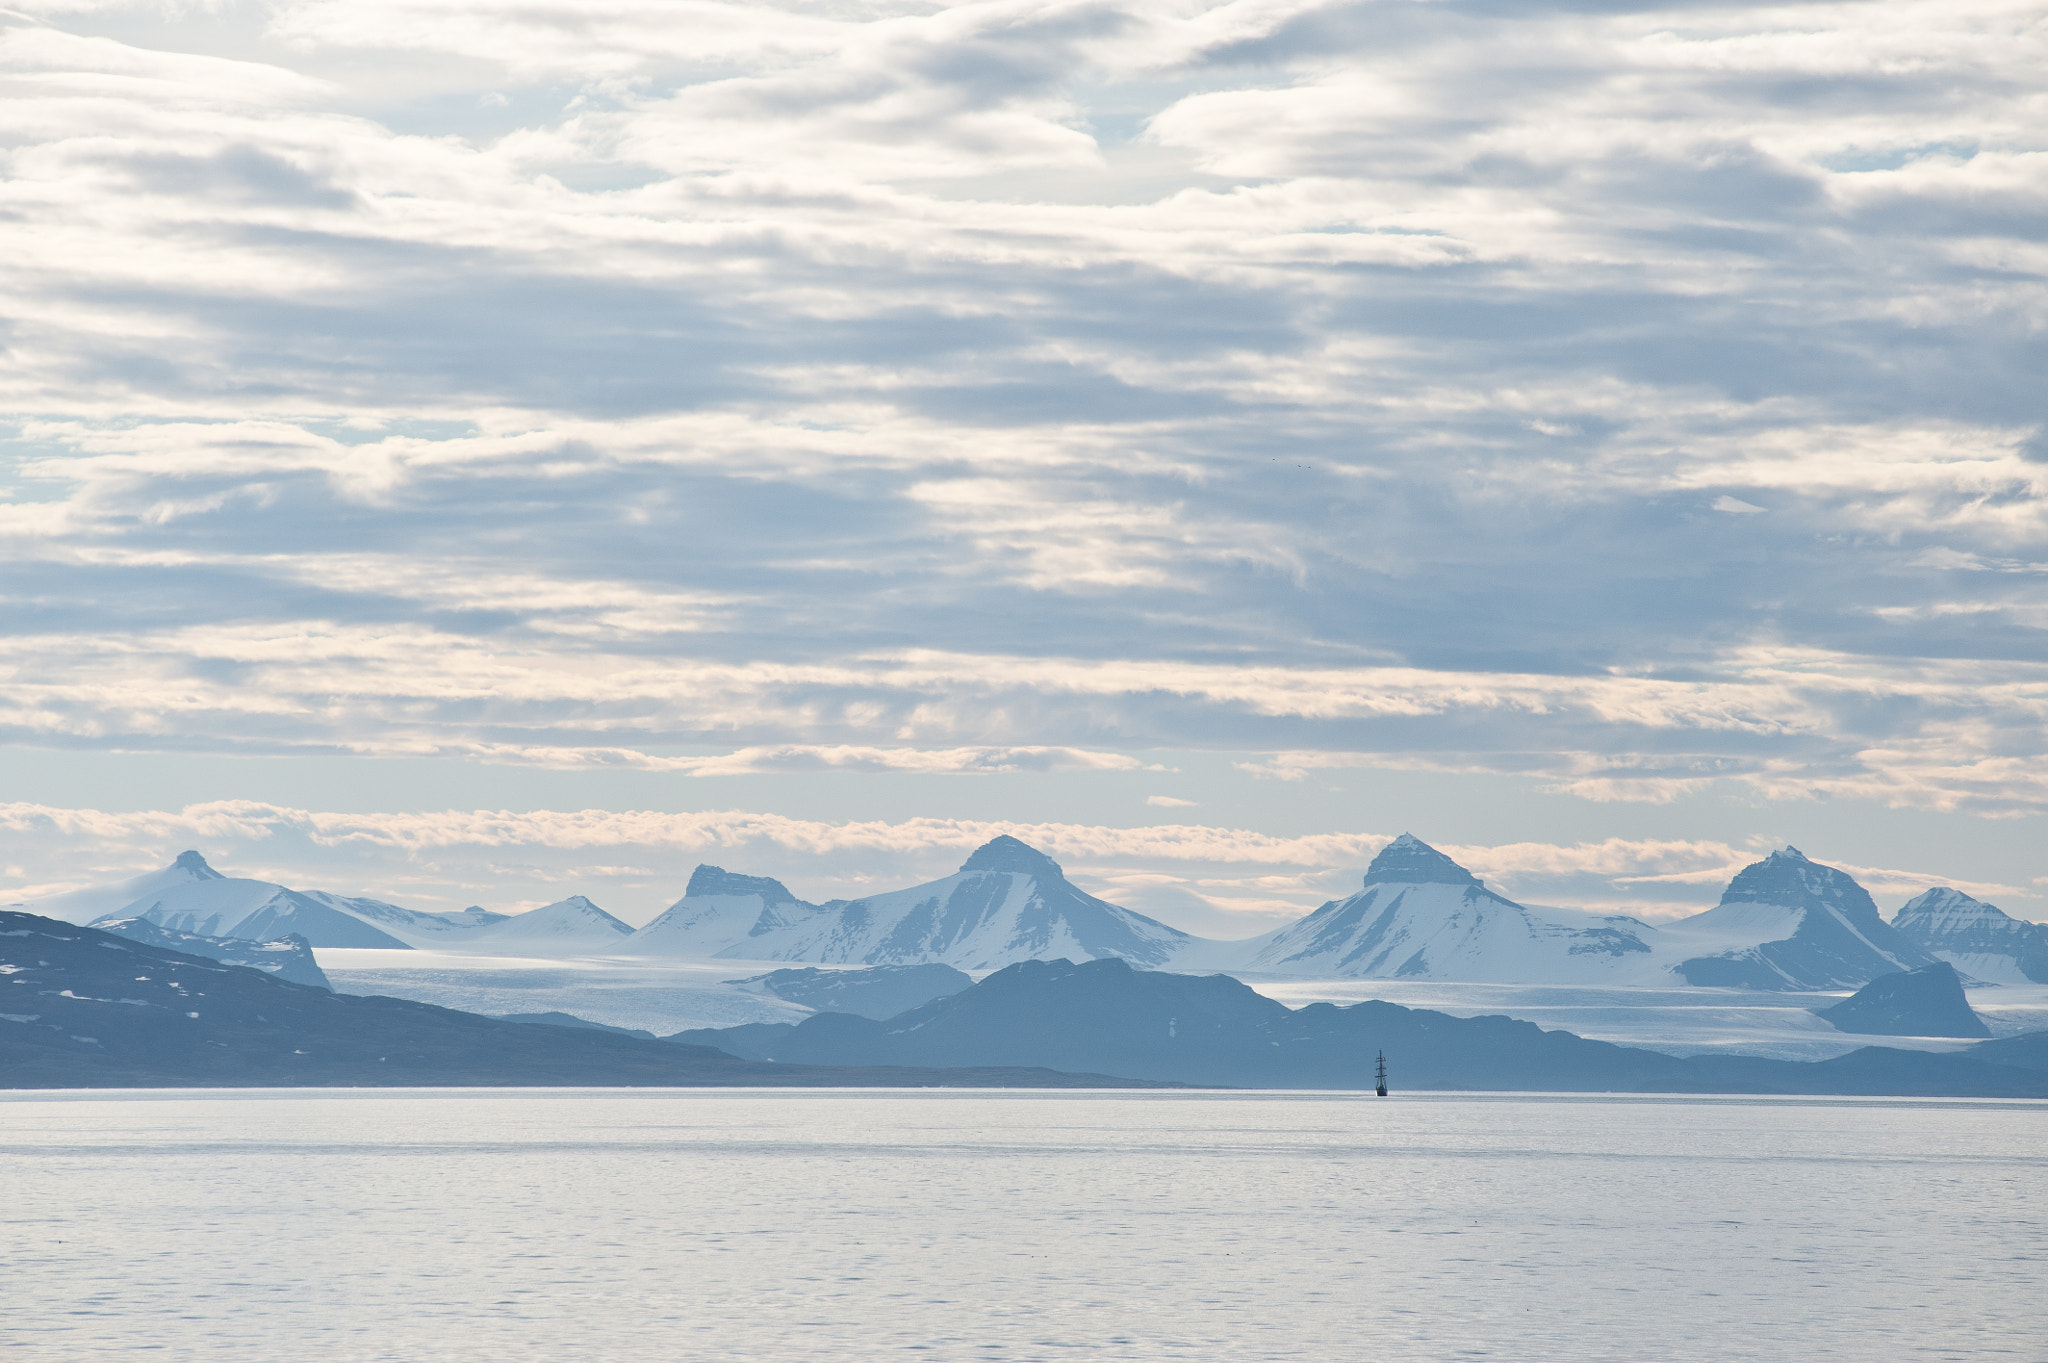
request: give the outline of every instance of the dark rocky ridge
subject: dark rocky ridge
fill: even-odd
[[[799,900],[780,882],[774,878],[733,873],[709,864],[700,864],[694,870],[686,886],[685,897],[759,895],[766,904],[799,904],[805,907],[814,907]]]
[[[1854,1034],[1959,1038],[1990,1038],[1990,1030],[1969,1005],[1959,974],[1950,963],[1938,961],[1929,966],[1879,977],[1839,1004],[1815,1012],[1841,1031]]]
[[[226,878],[223,874],[211,867],[197,850],[188,849],[177,856],[172,863],[174,869],[184,870],[196,880],[218,880]]]
[[[959,867],[960,873],[990,871],[1023,874],[1047,881],[1064,880],[1063,869],[1052,858],[1011,835],[998,835],[974,851]]]
[[[916,965],[871,967],[851,970],[826,970],[815,967],[783,969],[736,982],[743,984],[757,984],[778,998],[823,1012],[843,1013],[874,1019],[886,1019],[933,1000],[958,993],[975,983],[970,975],[944,964],[929,963]]]
[[[170,930],[143,918],[101,920],[94,925],[99,930],[163,949],[204,957],[227,964],[260,970],[288,982],[332,990],[332,984],[318,965],[310,945],[302,935],[290,934],[277,940],[261,942],[235,938],[219,938]]]
[[[1424,884],[1437,883],[1478,888],[1481,882],[1453,860],[1409,833],[1403,833],[1381,850],[1369,865],[1362,883],[1366,888],[1381,883]]]
[[[672,1040],[727,1048],[737,1054],[810,1064],[1031,1065],[1098,1070],[1202,1084],[1276,1088],[1371,1088],[1375,1054],[1388,1054],[1396,1088],[1435,1089],[2048,1097],[2048,1046],[2012,1046],[1983,1054],[1934,1054],[1867,1048],[1834,1060],[1808,1063],[1725,1056],[1684,1058],[1596,1041],[1500,1016],[1465,1018],[1374,1001],[1343,1007],[1320,1003],[1293,1011],[1227,976],[1194,976],[1138,971],[1119,959],[1081,963],[1032,961],[1010,966],[969,989],[884,1022],[824,1013],[801,1022],[682,1032]]]
[[[645,1030],[619,1027],[592,1021],[562,1011],[543,1011],[545,1012],[491,1015],[502,1021],[517,1023],[587,1029],[651,1040],[657,1039],[654,1033]]]

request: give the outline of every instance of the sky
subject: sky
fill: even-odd
[[[2048,916],[2048,2],[1790,4],[1008,0],[962,4],[737,4],[698,0],[350,0],[153,4],[12,0],[0,12],[0,902],[129,877],[193,846],[225,870],[429,908],[525,908],[578,892],[639,923],[674,899],[697,861],[780,877],[812,899],[939,876],[997,831],[1042,845],[1087,889],[1196,932],[1245,937],[1347,892],[1384,840],[1411,830],[1524,901],[1666,918],[1711,906],[1732,871],[1785,842],[1859,875],[1886,911],[1933,883]]]

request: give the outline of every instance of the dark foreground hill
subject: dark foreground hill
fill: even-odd
[[[680,1033],[673,1041],[718,1046],[739,1055],[805,1064],[866,1065],[1036,1065],[1214,1085],[1255,1087],[1370,1088],[1376,1054],[1386,1052],[1397,1088],[1430,1089],[2048,1097],[2048,1046],[2028,1037],[1987,1043],[1971,1052],[1934,1054],[1869,1047],[1830,1061],[1806,1063],[1731,1056],[1684,1058],[1596,1041],[1500,1016],[1463,1018],[1376,1001],[1289,1009],[1227,976],[1193,976],[1137,971],[1120,960],[1025,962],[1003,969],[972,988],[882,1022],[824,1013],[801,1022]]]
[[[102,919],[93,924],[97,930],[163,949],[263,971],[285,981],[332,990],[332,984],[319,967],[312,948],[304,937],[293,933],[274,940],[259,941],[243,938],[219,938],[165,928],[144,917],[121,919]]]
[[[955,1086],[1069,1087],[1130,1086],[1121,1080],[1029,1068],[911,1069],[892,1067],[824,1068],[739,1058],[712,1048],[646,1040],[603,1030],[515,1023],[398,999],[341,995],[262,973],[29,914],[0,911],[0,1088],[37,1088],[324,1085]]]
[[[744,984],[759,984],[766,992],[817,1011],[843,1013],[876,1019],[887,1019],[934,999],[960,992],[975,983],[970,975],[939,962],[908,965],[886,965],[853,970],[822,970],[816,967],[783,969],[738,982]]]
[[[1970,1006],[1956,967],[1944,960],[1918,969],[1879,976],[1843,1002],[1816,1012],[1839,1030],[1853,1034],[1961,1038],[1990,1038],[1990,1030]]]

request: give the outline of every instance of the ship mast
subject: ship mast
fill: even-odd
[[[1377,1054],[1376,1075],[1376,1095],[1383,1098],[1388,1095],[1386,1064],[1383,1050]]]

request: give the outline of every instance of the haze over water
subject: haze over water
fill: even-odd
[[[1,1242],[9,1300],[0,1341],[14,1357],[77,1360],[154,1349],[175,1358],[274,1360],[280,1338],[299,1356],[332,1360],[708,1358],[1064,1358],[1733,1360],[2036,1357],[2048,1325],[2040,1290],[2048,1235],[2047,1105],[2025,1103],[1429,1095],[726,1091],[437,1091],[18,1094],[0,1098]]]

